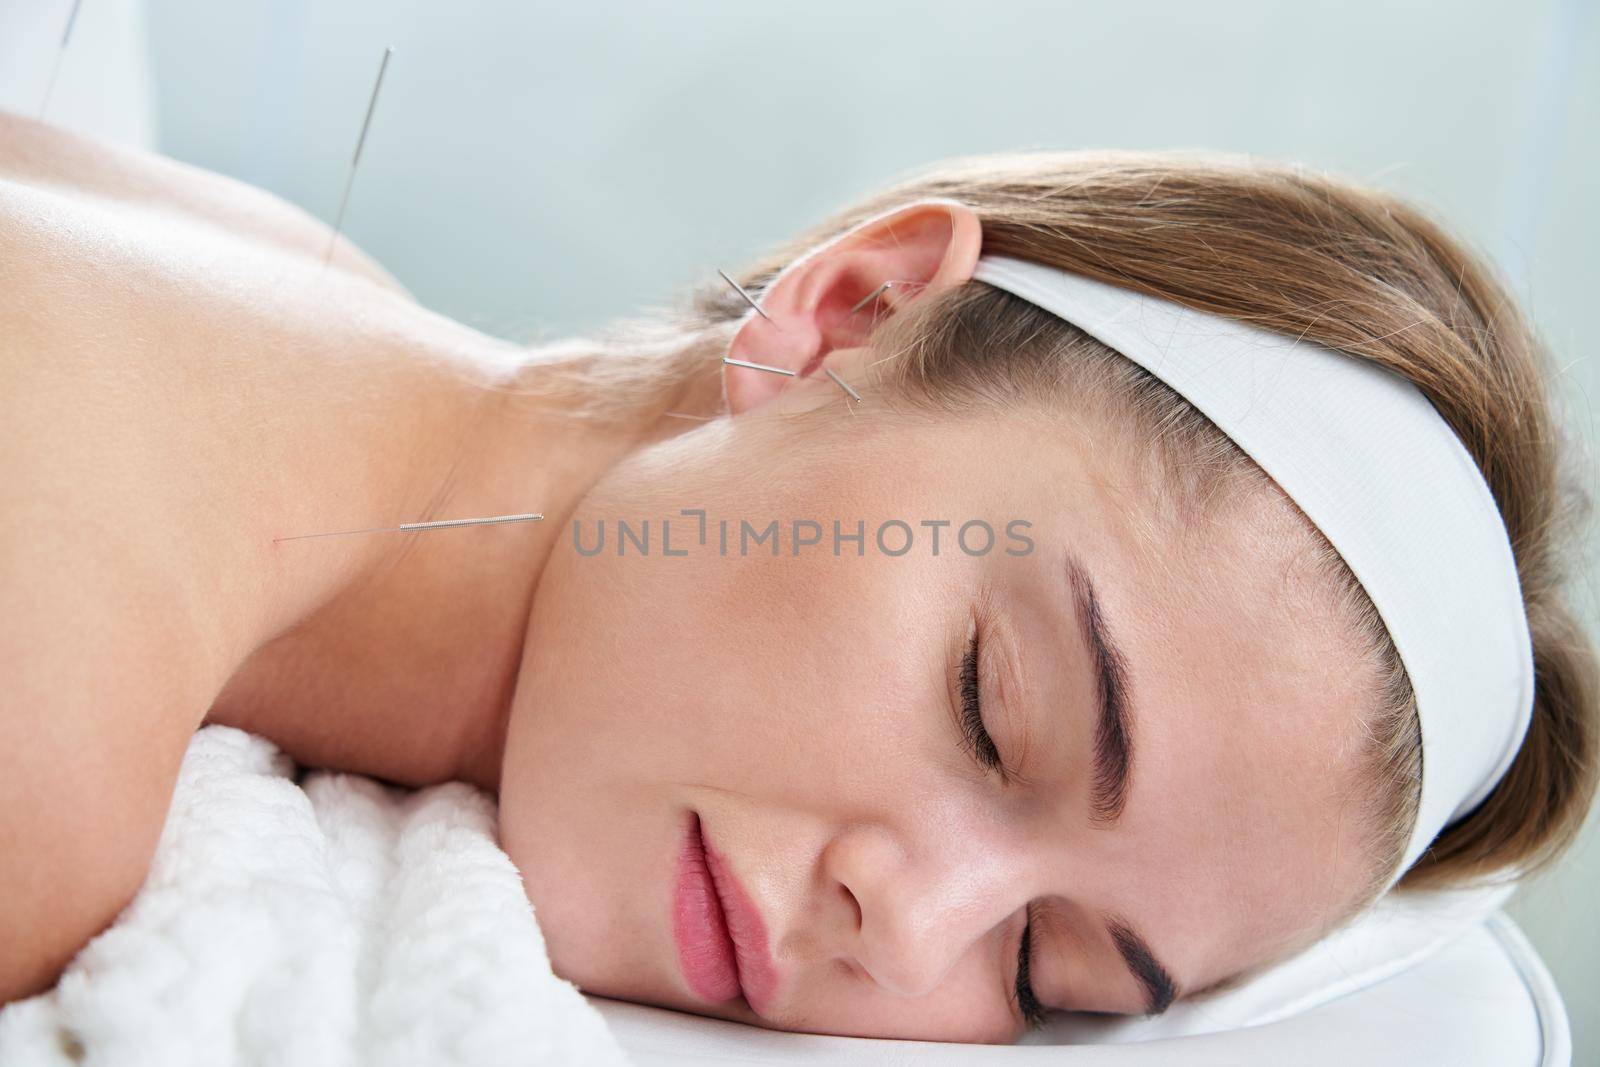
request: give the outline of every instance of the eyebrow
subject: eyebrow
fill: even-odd
[[[1133,762],[1132,723],[1127,661],[1106,624],[1090,573],[1078,558],[1069,552],[1065,558],[1065,567],[1084,644],[1095,675],[1096,716],[1091,793],[1091,821],[1106,827],[1116,822],[1125,807]]]
[[[1133,928],[1120,919],[1109,919],[1106,928],[1128,968],[1146,993],[1146,1014],[1152,1016],[1164,1013],[1177,997],[1176,985],[1166,969],[1154,955],[1147,944]]]
[[[1128,661],[1106,623],[1090,572],[1078,558],[1069,552],[1064,561],[1082,638],[1096,677],[1096,719],[1091,798],[1091,820],[1104,827],[1114,824],[1125,808],[1133,763],[1132,722]],[[1176,983],[1139,933],[1125,919],[1113,917],[1106,920],[1106,930],[1131,974],[1146,992],[1146,1015],[1160,1015],[1178,998]]]

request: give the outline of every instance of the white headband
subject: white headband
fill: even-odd
[[[1011,258],[982,256],[973,276],[1063,318],[1147,370],[1187,399],[1270,475],[1338,551],[1376,605],[1417,693],[1424,763],[1419,815],[1395,881],[1426,850],[1440,830],[1479,805],[1513,760],[1530,721],[1534,687],[1531,644],[1513,552],[1501,516],[1480,471],[1454,432],[1415,386],[1395,373],[1339,352],[1061,270]]]

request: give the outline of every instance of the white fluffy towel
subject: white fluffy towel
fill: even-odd
[[[197,732],[187,752],[163,834],[143,889],[112,926],[82,950],[53,991],[0,1009],[0,1066],[63,1064],[169,1067],[229,1065],[608,1065],[628,1062],[597,1012],[573,986],[551,973],[540,933],[513,863],[496,845],[494,801],[460,782],[407,792],[355,775],[311,772],[297,785],[292,762],[267,741],[231,728],[211,725]]]

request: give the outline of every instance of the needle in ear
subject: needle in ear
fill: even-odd
[[[824,373],[842,389],[857,403],[862,403],[862,398],[858,392],[854,389],[830,368],[824,367]]]
[[[796,372],[787,369],[738,359],[730,357],[724,357],[723,362],[729,365],[792,377],[797,377]],[[853,399],[858,403],[863,402],[860,394],[841,378],[830,368],[823,368],[825,374],[838,385]]]
[[[738,359],[724,356],[723,360],[725,364],[792,377],[797,376],[794,371],[787,369]]]
[[[722,279],[735,290],[740,297],[759,315],[781,331],[778,325],[749,293],[724,271],[718,268],[717,272]]]
[[[852,317],[861,311],[888,291],[897,282],[890,280],[884,282],[876,289],[866,295],[853,306],[848,313],[847,318]],[[830,368],[824,368],[825,373],[858,404],[862,402],[862,398],[859,393],[840,377]]]
[[[853,316],[889,289],[895,283],[892,281],[886,281],[880,287],[868,294],[855,304],[849,311],[849,315]]]

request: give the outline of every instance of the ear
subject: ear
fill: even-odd
[[[733,339],[728,357],[790,371],[792,376],[726,364],[721,368],[728,412],[735,415],[761,406],[798,380],[821,374],[834,354],[860,347],[877,322],[920,297],[958,286],[970,280],[980,252],[982,233],[977,214],[963,203],[925,199],[861,222],[823,246],[813,250],[782,271],[758,298],[765,317],[752,311]]]

